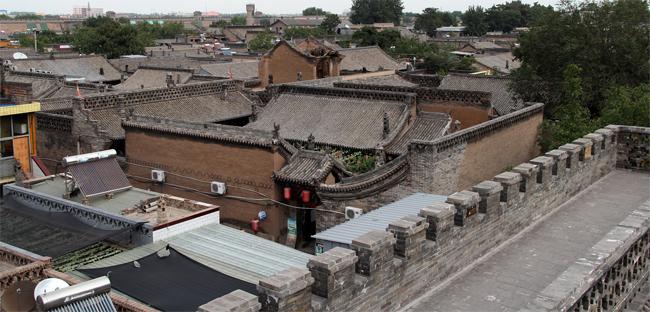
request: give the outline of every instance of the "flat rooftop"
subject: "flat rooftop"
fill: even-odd
[[[160,193],[149,191],[142,189],[132,187],[127,190],[114,193],[112,197],[100,196],[89,198],[88,202],[83,203],[83,198],[79,191],[68,199],[73,201],[114,214],[121,215],[134,220],[148,222],[153,225],[159,225],[157,211],[146,212],[137,208],[144,202],[155,201],[161,197]],[[56,197],[62,198],[65,191],[65,178],[60,175],[58,175],[51,178],[31,184],[31,189],[35,191]],[[166,222],[171,221],[187,216],[197,212],[174,207],[167,207],[166,212]]]

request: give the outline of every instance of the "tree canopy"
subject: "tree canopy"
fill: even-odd
[[[154,39],[165,38],[173,38],[177,35],[183,33],[183,26],[179,23],[152,24],[146,23],[139,23],[135,25],[131,25],[126,19],[114,20],[108,17],[91,17],[82,23],[82,25],[76,28],[73,34],[72,39],[74,46],[79,52],[88,54],[93,53],[104,54],[109,58],[113,58],[129,54],[143,54],[146,46],[153,45]]]
[[[552,148],[561,142],[583,136],[590,128],[610,123],[636,125],[649,125],[650,99],[647,95],[650,79],[650,29],[646,26],[650,16],[650,11],[645,0],[619,0],[602,2],[565,3],[556,11],[548,11],[541,14],[530,31],[520,36],[520,47],[514,50],[515,56],[522,61],[522,66],[513,72],[514,82],[512,87],[525,100],[545,103],[545,115],[552,126],[547,126],[542,142],[547,142],[545,147]],[[586,114],[589,126],[581,126],[582,120]],[[567,90],[580,90],[571,93]]]
[[[233,16],[230,21],[231,25],[246,25],[246,19],[244,16],[238,15],[237,16]]]
[[[260,52],[265,52],[271,49],[274,45],[275,36],[269,31],[260,33],[253,39],[248,43],[248,47],[251,51]]]
[[[367,24],[389,22],[399,26],[403,12],[403,5],[401,0],[353,0],[351,10],[350,21],[355,24]]]
[[[336,14],[326,14],[324,19],[320,26],[323,30],[324,29],[329,32],[332,32],[336,26],[340,24],[341,22],[339,18]]]
[[[329,13],[325,11],[320,8],[312,7],[308,7],[310,8],[307,8],[302,11],[302,15],[307,16],[320,16],[328,14]]]
[[[463,23],[466,27],[466,32],[471,35],[476,36],[482,36],[488,31],[500,31],[508,33],[518,27],[529,27],[535,24],[535,21],[543,15],[553,11],[553,7],[539,5],[537,2],[532,5],[525,4],[520,1],[513,1],[495,5],[488,9],[477,6],[470,7],[462,16]]]
[[[352,39],[356,42],[358,46],[368,46],[377,45],[394,58],[402,58],[415,59],[419,60],[421,64],[421,68],[440,73],[445,73],[451,70],[466,70],[470,69],[473,62],[473,58],[464,58],[460,59],[451,54],[453,47],[432,43],[422,42],[416,39],[410,38],[402,38],[400,34],[397,30],[390,30],[378,31],[370,27],[364,27],[360,30],[355,32]]]
[[[455,24],[455,20],[450,12],[443,12],[439,11],[435,8],[425,8],[422,13],[416,16],[415,20],[414,29],[426,32],[430,36],[434,36],[436,28],[443,26],[449,26]]]

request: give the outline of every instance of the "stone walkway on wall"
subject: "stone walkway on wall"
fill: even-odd
[[[517,311],[536,298],[539,293],[580,257],[584,255],[615,226],[629,215],[628,214],[650,198],[650,174],[615,170],[563,205],[558,211],[539,223],[519,238],[511,242],[496,253],[450,282],[443,288],[424,295],[404,310],[408,312],[457,311]]]

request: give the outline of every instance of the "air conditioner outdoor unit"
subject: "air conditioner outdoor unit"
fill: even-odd
[[[165,182],[165,171],[161,170],[157,170],[153,169],[155,170],[151,170],[151,179],[158,182]]]
[[[212,193],[220,195],[224,195],[226,192],[226,184],[222,182],[213,181],[210,185],[211,187],[211,191]]]
[[[354,219],[357,218],[363,214],[363,210],[359,208],[353,207],[345,207],[345,216],[346,220]]]

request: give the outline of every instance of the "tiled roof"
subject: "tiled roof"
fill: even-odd
[[[289,163],[275,173],[273,177],[275,180],[306,185],[318,185],[326,178],[334,166],[335,160],[329,155],[323,152],[300,150],[290,158]]]
[[[135,72],[139,66],[147,66],[170,67],[188,69],[194,69],[198,74],[198,70],[201,65],[217,63],[216,59],[201,57],[172,56],[158,57],[153,57],[125,58],[111,59],[107,61],[111,64],[123,72],[126,71],[126,65],[128,65],[128,72]],[[189,52],[187,56],[190,56]]]
[[[76,85],[70,82],[64,83],[64,76],[60,75],[28,72],[12,71],[7,71],[5,74],[5,80],[9,82],[30,83],[32,86],[33,99],[43,99],[69,97],[76,96],[77,92]],[[82,95],[86,95],[98,92],[98,88],[101,84],[83,83],[79,83],[79,88]],[[102,85],[105,87],[110,87],[106,85]],[[48,110],[45,106],[43,109]]]
[[[449,128],[451,121],[451,117],[447,114],[441,113],[421,112],[417,117],[413,124],[401,137],[396,140],[387,148],[387,152],[391,154],[403,154],[407,152],[409,143],[413,140],[430,141],[442,136],[446,133]]]
[[[240,92],[229,92],[225,99],[222,94],[218,94],[199,96],[191,96],[168,100],[159,100],[128,107],[126,109],[133,109],[133,114],[147,116],[167,118],[193,122],[208,123],[250,115],[252,103]],[[94,109],[86,112],[93,119],[98,121],[101,129],[108,131],[109,138],[124,138],[124,131],[121,126],[122,115],[118,106],[106,109]]]
[[[324,18],[323,16],[301,16],[299,17],[286,17],[275,20],[271,25],[281,21],[282,22],[289,26],[319,26],[323,22]]]
[[[35,59],[13,60],[12,62],[18,71],[28,71],[32,68],[38,70],[50,71],[55,74],[63,75],[69,77],[85,78],[88,82],[111,81],[115,81],[119,80],[121,75],[119,71],[115,68],[102,56],[82,56],[78,57],[71,57],[51,59]],[[104,74],[100,75],[102,68]]]
[[[491,92],[491,103],[493,107],[499,115],[504,115],[516,110],[523,108],[523,101],[517,97],[513,91],[511,91],[509,86],[511,79],[502,77],[484,76],[453,74],[449,74],[443,78],[439,87],[441,89],[475,91]]]
[[[309,135],[313,134],[316,143],[334,146],[362,149],[374,149],[384,141],[383,134],[383,119],[384,113],[388,114],[390,134],[395,133],[408,115],[408,108],[404,102],[383,100],[376,100],[329,95],[296,93],[281,93],[270,101],[258,117],[256,121],[247,125],[246,127],[266,130],[273,129],[274,124],[280,125],[280,136],[286,139],[306,142]]]
[[[365,66],[366,71],[395,70],[400,69],[404,66],[402,66],[388,55],[380,48],[376,46],[372,46],[368,47],[364,47],[343,49],[338,50],[339,53],[344,56],[344,57],[341,63],[341,70],[346,71],[362,71]]]
[[[132,128],[150,130],[163,133],[174,134],[197,137],[217,141],[267,147],[272,145],[272,132],[235,126],[216,124],[207,124],[187,121],[183,121],[161,118],[153,118],[146,116],[139,116],[137,115],[132,118],[121,123],[125,128]]]
[[[192,75],[192,70],[184,69],[165,68],[141,67],[136,72],[123,82],[115,86],[116,89],[127,90],[135,90],[143,88],[149,88],[166,87],[167,85],[166,79],[168,74],[172,74],[173,81],[177,84],[183,84],[188,82]]]
[[[518,68],[521,66],[521,62],[515,58],[511,52],[503,52],[505,53],[487,54],[478,54],[474,55],[475,61],[480,64],[494,69],[498,72],[504,74],[509,74],[513,70]],[[508,65],[506,69],[506,64]]]
[[[467,44],[479,50],[492,50],[497,49],[497,50],[501,49],[505,49],[505,48],[492,42],[488,41],[475,41],[477,42],[472,42]]]
[[[217,63],[201,65],[200,69],[200,73],[214,76],[228,78],[231,72],[234,79],[238,79],[257,78],[259,75],[259,61],[244,61],[240,62]]]
[[[417,87],[418,85],[407,80],[396,74],[391,74],[389,75],[373,76],[365,77],[363,76],[358,79],[347,79],[344,78],[345,82],[356,83],[354,84],[375,85],[400,86],[413,87]]]
[[[61,86],[63,77],[58,75],[44,74],[35,74],[28,72],[23,72],[7,71],[5,74],[5,81],[9,82],[26,83],[31,83],[32,87],[32,94],[34,99],[38,99],[56,91]]]

